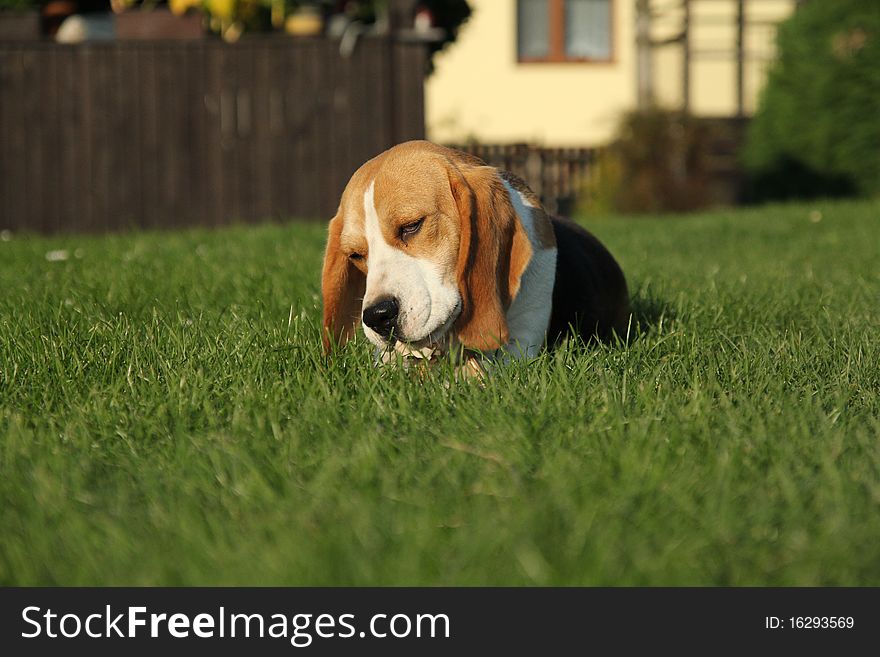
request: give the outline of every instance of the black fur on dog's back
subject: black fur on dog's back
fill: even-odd
[[[585,342],[593,339],[608,340],[616,333],[622,338],[626,337],[630,311],[628,290],[623,272],[613,257],[594,235],[571,221],[553,217],[551,221],[556,238],[558,252],[551,318],[547,338],[551,346],[573,333],[580,335]]]

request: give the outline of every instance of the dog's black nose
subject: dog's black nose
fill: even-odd
[[[388,339],[395,327],[399,312],[399,306],[396,298],[386,298],[363,310],[363,320],[364,324],[383,337]]]

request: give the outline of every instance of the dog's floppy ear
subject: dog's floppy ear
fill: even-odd
[[[532,247],[527,234],[516,214],[503,183],[496,169],[486,166],[465,166],[450,170],[450,184],[460,217],[461,235],[457,266],[457,280],[463,303],[462,313],[456,323],[455,328],[459,342],[467,348],[482,351],[494,350],[506,344],[510,338],[505,313],[519,290],[521,277],[532,256]]]
[[[354,335],[360,322],[361,302],[365,291],[366,281],[365,275],[351,263],[347,254],[340,249],[340,237],[343,225],[343,220],[341,211],[329,223],[328,240],[324,258],[322,278],[323,314],[323,342],[325,353],[329,352],[334,344],[343,344]]]

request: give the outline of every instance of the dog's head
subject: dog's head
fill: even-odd
[[[371,342],[383,349],[399,341],[417,348],[448,345],[453,337],[465,348],[483,351],[495,350],[510,338],[505,313],[518,291],[521,277],[533,254],[530,241],[514,210],[504,184],[496,169],[471,156],[423,141],[402,143],[366,163],[354,174],[345,189],[336,216],[331,220],[322,276],[324,343],[327,349],[352,337],[360,322]]]

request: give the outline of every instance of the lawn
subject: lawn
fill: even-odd
[[[495,374],[484,388],[472,382],[452,383],[442,367],[423,380],[394,368],[374,369],[366,344],[352,344],[328,364],[321,357],[319,278],[325,226],[297,224],[90,237],[2,236],[0,257],[0,584],[123,585],[880,585],[880,202],[774,206],[672,218],[605,218],[585,222],[619,257],[630,283],[639,322],[629,346],[570,346]]]

